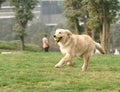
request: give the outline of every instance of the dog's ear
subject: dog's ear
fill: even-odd
[[[72,32],[68,30],[66,30],[66,34],[69,36],[73,35],[72,34]]]

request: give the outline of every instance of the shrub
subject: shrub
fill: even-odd
[[[19,49],[19,44],[16,42],[3,41],[0,41],[0,49],[15,50]]]
[[[28,51],[35,51],[33,52],[41,51],[40,47],[38,45],[30,44],[25,44],[25,50]]]
[[[16,41],[16,42],[11,41],[13,42],[7,41],[0,41],[0,49],[9,50],[20,50],[20,42]],[[36,51],[41,51],[40,47],[38,45],[32,44],[25,44],[25,50],[28,51],[35,51],[38,52]]]

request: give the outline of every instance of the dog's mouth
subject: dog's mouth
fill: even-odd
[[[62,38],[63,37],[58,37],[54,36],[54,40],[55,42],[59,42]]]

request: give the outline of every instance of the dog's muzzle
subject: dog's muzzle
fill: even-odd
[[[54,35],[54,40],[55,42],[59,42],[62,38],[63,37],[58,37]]]

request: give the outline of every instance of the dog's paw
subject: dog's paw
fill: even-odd
[[[55,67],[56,68],[60,68],[60,65],[56,64]]]
[[[84,72],[88,69],[86,67],[82,67],[82,72]]]
[[[70,66],[74,66],[75,64],[75,62],[67,62],[67,65]]]

